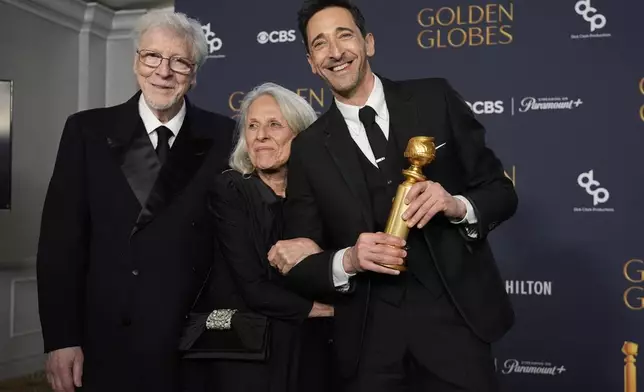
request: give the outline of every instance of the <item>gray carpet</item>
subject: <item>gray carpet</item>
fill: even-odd
[[[0,392],[51,392],[52,390],[48,385],[44,372],[40,372],[14,379],[0,381]]]

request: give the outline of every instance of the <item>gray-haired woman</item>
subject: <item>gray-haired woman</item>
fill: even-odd
[[[201,370],[205,375],[204,390],[222,392],[266,391],[297,392],[331,391],[330,363],[332,307],[292,291],[284,277],[270,267],[267,257],[270,247],[282,237],[282,203],[285,197],[287,164],[292,139],[316,120],[316,113],[304,99],[293,92],[274,83],[265,83],[252,90],[241,103],[237,143],[230,158],[230,169],[218,176],[212,189],[210,201],[221,256],[214,262],[207,289],[201,294],[188,325],[201,327],[186,333],[189,349],[188,357],[209,357],[213,360]],[[302,258],[321,250],[312,240],[299,238],[290,240],[289,252]]]

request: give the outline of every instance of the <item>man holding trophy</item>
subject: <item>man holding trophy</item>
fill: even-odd
[[[513,215],[518,203],[512,182],[505,177],[501,162],[485,144],[484,129],[461,98],[444,79],[434,78],[395,82],[374,74],[367,59],[375,54],[374,36],[365,28],[365,21],[359,9],[345,0],[307,2],[299,12],[299,24],[312,72],[325,80],[336,98],[328,111],[293,141],[288,171],[285,238],[307,237],[317,242],[324,251],[300,260],[292,256],[279,241],[271,251],[270,263],[290,278],[291,282],[317,298],[328,296],[335,306],[334,339],[338,369],[344,386],[351,391],[498,391],[490,344],[503,336],[513,324],[514,314],[486,238],[490,231]]]

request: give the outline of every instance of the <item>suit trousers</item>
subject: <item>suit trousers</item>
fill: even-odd
[[[467,325],[446,293],[436,298],[411,275],[404,273],[399,276],[405,286],[405,293],[400,307],[384,301],[377,295],[372,295],[370,303],[361,356],[357,374],[347,385],[347,392],[396,392],[400,391],[447,392],[457,391],[478,392],[495,392],[499,389],[490,345],[477,337]]]

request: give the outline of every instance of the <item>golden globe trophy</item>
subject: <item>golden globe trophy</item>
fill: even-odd
[[[385,230],[386,233],[400,238],[406,240],[408,235],[409,229],[405,220],[401,218],[408,206],[404,201],[408,191],[417,182],[425,181],[426,179],[422,172],[422,167],[434,160],[435,156],[434,137],[418,136],[410,139],[404,154],[411,164],[410,167],[402,172],[406,179],[398,187],[388,219]],[[379,264],[385,267],[402,271],[406,270],[405,264],[401,265]]]
[[[624,360],[625,363],[624,368],[624,392],[637,392],[637,387],[636,383],[637,379],[636,368],[635,362],[636,362],[635,356],[639,355],[638,354],[638,345],[637,343],[626,341],[622,348],[622,352],[626,357]]]

